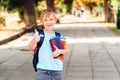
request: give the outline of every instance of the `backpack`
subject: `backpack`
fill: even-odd
[[[37,72],[37,68],[38,58],[38,54],[40,47],[41,47],[44,40],[45,34],[44,36],[44,31],[42,30],[37,31],[40,33],[38,34],[42,36],[41,37],[40,41],[39,41],[34,49],[33,61],[32,59],[32,61],[34,70]],[[57,37],[61,37],[61,34],[57,32],[55,32],[55,34]]]

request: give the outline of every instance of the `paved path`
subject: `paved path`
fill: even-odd
[[[61,32],[63,36],[67,37],[67,43],[71,53],[65,56],[64,65],[64,80],[120,80],[120,37],[114,33],[109,29],[105,27],[105,25],[98,23],[97,23],[86,14],[80,18],[78,18],[74,16],[69,15],[62,18],[61,19],[62,24],[58,24],[55,26],[55,30]],[[28,33],[16,40],[9,43],[5,45],[1,45],[0,48],[0,80],[35,80],[35,73],[33,70],[31,61],[32,59],[32,52],[28,51],[26,47],[33,34],[34,33]],[[68,23],[66,20],[69,20],[69,25]],[[84,23],[81,23],[81,21],[84,21]]]

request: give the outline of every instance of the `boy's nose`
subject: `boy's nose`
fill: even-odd
[[[48,21],[46,22],[49,24],[52,22]]]

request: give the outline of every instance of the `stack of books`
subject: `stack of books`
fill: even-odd
[[[65,49],[66,45],[66,38],[55,37],[51,39],[50,38],[50,43],[52,51],[54,52],[55,50],[54,44],[57,48],[61,49]],[[64,59],[64,55],[62,54],[58,55],[60,56],[54,57],[54,58],[62,60]]]

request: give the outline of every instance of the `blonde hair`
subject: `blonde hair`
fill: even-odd
[[[57,19],[55,14],[53,10],[51,9],[46,9],[42,11],[40,16],[40,20],[42,23],[42,20],[45,16],[47,18],[51,15],[53,15],[54,18]]]

